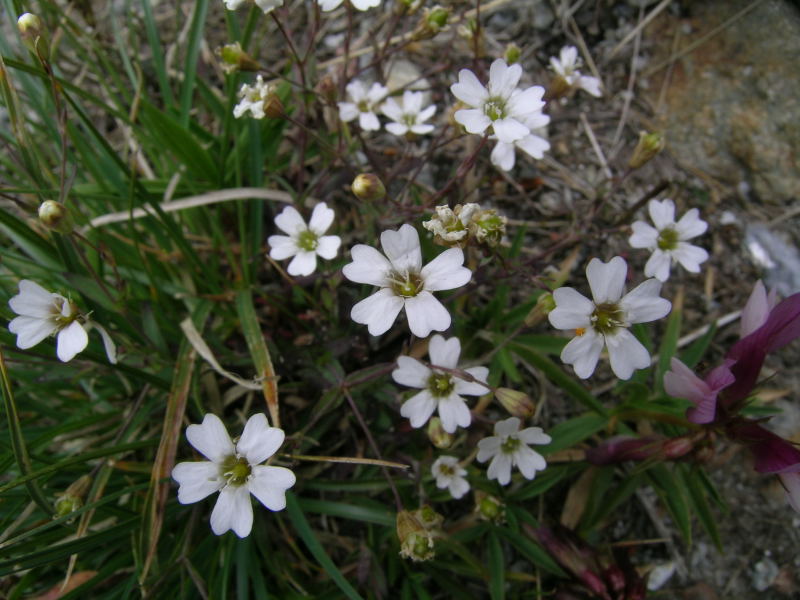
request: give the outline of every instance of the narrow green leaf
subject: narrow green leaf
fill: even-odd
[[[301,509],[306,512],[344,518],[352,520],[392,527],[396,526],[396,515],[394,512],[381,508],[361,506],[339,502],[333,502],[324,500],[308,499],[302,498],[297,501]]]
[[[504,598],[505,578],[505,567],[503,553],[499,538],[493,530],[489,535],[488,561],[489,577],[489,589],[491,600],[501,600]]]
[[[184,128],[188,128],[192,106],[199,54],[201,45],[208,6],[208,0],[195,0],[188,40],[188,45],[183,73],[184,77],[180,97],[180,122]]]
[[[673,308],[668,318],[666,327],[659,350],[659,356],[656,368],[655,382],[658,393],[663,393],[663,379],[664,375],[670,368],[670,362],[672,358],[676,353],[678,340],[680,335],[682,315],[683,292],[681,288],[673,302]]]
[[[606,417],[597,414],[587,413],[560,423],[548,431],[553,441],[546,446],[536,449],[541,453],[546,455],[564,449],[569,448],[586,439],[606,426],[608,421]]]
[[[687,544],[691,544],[691,517],[689,507],[683,490],[684,486],[678,481],[664,464],[656,464],[646,471],[656,491],[665,503],[672,517],[682,534]]]

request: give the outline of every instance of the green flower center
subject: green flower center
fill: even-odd
[[[440,472],[444,475],[451,476],[455,473],[455,469],[451,466],[452,465],[440,463],[439,468]]]
[[[624,311],[615,303],[601,303],[603,304],[597,305],[591,316],[593,327],[597,332],[604,335],[613,333],[618,329],[626,326]]]
[[[506,102],[502,98],[492,97],[487,100],[484,104],[484,113],[493,121],[503,118],[505,116]]]
[[[357,106],[359,111],[362,112],[371,112],[369,104],[367,100],[363,100],[359,102],[358,101]]]
[[[389,278],[391,289],[398,295],[405,298],[417,296],[423,288],[424,284],[423,280],[418,274],[409,272],[403,273],[393,272]]]
[[[417,125],[417,115],[408,113],[402,115],[402,121],[406,126],[411,127]]]
[[[501,443],[501,451],[506,454],[511,454],[515,452],[520,445],[520,441],[514,437],[509,437]]]
[[[298,235],[297,242],[297,246],[304,251],[313,251],[317,249],[319,243],[317,234],[310,230],[305,230]]]
[[[246,458],[238,456],[231,455],[222,462],[220,469],[221,476],[227,481],[228,485],[239,486],[243,485],[250,476],[252,469]]]
[[[445,373],[433,373],[428,380],[427,387],[431,394],[436,397],[448,397],[453,390],[455,385],[451,376]]]
[[[70,324],[77,319],[78,313],[77,306],[69,300],[61,298],[54,298],[53,300],[51,320],[63,328]],[[69,315],[65,316],[63,314],[63,308],[65,303],[69,305]]]
[[[665,228],[659,232],[659,236],[657,242],[658,248],[664,251],[676,250],[679,240],[679,236],[677,231],[672,228]]]

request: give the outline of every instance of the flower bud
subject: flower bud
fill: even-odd
[[[386,195],[386,191],[384,185],[376,175],[368,173],[363,173],[356,176],[351,187],[354,194],[358,199],[368,201],[375,201],[383,199]]]
[[[59,202],[52,200],[47,200],[41,204],[38,210],[38,215],[40,220],[48,229],[65,234],[71,233],[74,227],[74,222],[67,207]]]
[[[36,15],[29,13],[25,13],[19,17],[17,22],[18,30],[25,45],[30,51],[45,59],[49,57],[49,46],[47,38],[47,33],[44,29],[41,19]]]
[[[687,437],[676,437],[663,442],[662,449],[663,454],[666,459],[676,459],[684,456],[694,449],[694,444],[693,440]]]
[[[632,169],[637,169],[649,161],[660,152],[662,151],[666,143],[664,137],[659,133],[648,133],[643,130],[640,134],[639,140],[627,165]]]
[[[521,49],[517,45],[512,42],[507,45],[504,54],[504,58],[508,65],[511,65],[515,63],[519,62],[521,54]]]
[[[471,217],[470,232],[477,242],[493,248],[499,245],[506,232],[506,228],[507,218],[497,214],[496,210],[492,209],[482,209]]]
[[[539,323],[545,319],[550,312],[556,308],[556,304],[553,297],[552,293],[548,292],[539,296],[536,304],[525,318],[525,326],[530,327]]]
[[[426,8],[422,17],[412,35],[412,39],[416,41],[430,39],[434,37],[444,29],[447,25],[450,13],[450,10],[438,5],[429,9]]]
[[[326,75],[320,79],[316,86],[316,91],[327,103],[332,104],[336,102],[337,98],[337,89],[336,84],[332,76]]]
[[[511,415],[522,419],[526,419],[532,416],[535,411],[535,405],[528,395],[522,392],[508,388],[500,387],[495,390],[495,397],[500,403]]]
[[[273,92],[270,92],[264,102],[264,112],[267,117],[272,118],[283,118],[285,115],[285,111],[284,106],[279,96]]]
[[[24,36],[29,36],[34,38],[42,34],[42,23],[40,18],[36,15],[29,13],[25,13],[19,17],[17,23],[20,34]]]
[[[396,523],[397,533],[401,548],[400,555],[416,562],[430,560],[435,556],[434,544],[434,534],[421,520],[420,510],[412,512],[403,510],[398,513]],[[436,513],[429,509],[434,515]]]
[[[429,421],[427,428],[427,434],[432,444],[439,449],[446,449],[451,446],[455,438],[453,434],[447,432],[443,429],[441,421],[439,417],[432,417]]]
[[[242,48],[239,42],[225,45],[218,49],[217,52],[222,61],[222,68],[227,73],[232,73],[238,71],[259,71],[261,68],[260,64],[247,54]]]
[[[88,475],[84,475],[70,485],[64,493],[54,503],[55,513],[54,518],[59,518],[67,515],[79,509],[83,506],[83,498],[88,490],[91,483],[91,479]]]
[[[475,490],[475,500],[476,504],[475,511],[480,519],[486,520],[496,523],[501,523],[505,521],[505,506],[501,500],[480,490]]]

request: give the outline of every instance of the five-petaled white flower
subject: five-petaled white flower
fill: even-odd
[[[186,435],[191,445],[206,457],[208,461],[182,462],[173,467],[172,476],[179,484],[178,501],[183,504],[198,502],[216,491],[220,493],[210,518],[212,530],[217,536],[231,529],[241,538],[249,536],[253,521],[253,512],[249,494],[253,494],[264,506],[273,511],[281,510],[286,507],[285,491],[295,484],[296,478],[292,471],[283,467],[269,466],[261,464],[274,454],[283,443],[285,435],[281,429],[270,427],[264,414],[260,413],[250,417],[239,440],[234,444],[220,419],[212,414],[205,415],[202,424],[187,426]]]
[[[701,264],[708,259],[708,252],[703,248],[687,243],[688,240],[704,233],[707,229],[707,223],[699,218],[699,210],[694,208],[685,213],[682,218],[675,223],[675,205],[671,199],[659,200],[651,200],[647,206],[655,228],[642,221],[637,221],[632,224],[633,233],[628,241],[635,248],[647,248],[653,253],[645,265],[645,276],[656,278],[663,282],[668,280],[672,263],[677,262],[690,272],[699,273]]]
[[[394,121],[386,125],[386,129],[391,133],[398,136],[403,136],[410,132],[419,135],[428,134],[434,130],[434,126],[424,123],[436,113],[436,105],[431,105],[422,109],[423,93],[407,90],[403,93],[402,106],[393,98],[388,98],[381,108],[383,114]]]
[[[431,471],[436,480],[437,488],[442,489],[446,488],[454,499],[459,499],[464,496],[471,487],[465,478],[467,471],[459,463],[458,459],[452,456],[442,455],[435,460],[431,467]]]
[[[386,230],[381,235],[381,245],[386,256],[370,246],[359,244],[351,249],[352,262],[343,267],[344,276],[354,282],[380,286],[380,290],[353,306],[350,317],[358,323],[366,324],[371,335],[381,335],[391,327],[401,310],[405,308],[410,330],[415,335],[421,338],[428,336],[431,331],[444,331],[450,326],[451,318],[446,308],[433,296],[432,292],[458,288],[468,283],[471,277],[471,271],[463,266],[464,258],[462,250],[458,248],[448,248],[423,268],[419,237],[415,228],[405,223],[398,231]]]
[[[262,120],[265,116],[265,107],[270,95],[274,93],[273,86],[265,82],[262,76],[258,75],[256,81],[253,85],[247,84],[243,84],[238,93],[240,100],[238,104],[234,107],[233,112],[235,118],[240,118],[249,110],[253,118]]]
[[[350,2],[354,8],[361,11],[365,11],[370,8],[379,6],[382,0],[350,0]],[[326,12],[331,11],[335,9],[342,4],[343,0],[317,0],[322,10]]]
[[[541,471],[546,468],[546,461],[540,454],[530,448],[530,444],[544,445],[550,443],[551,437],[543,432],[540,427],[530,427],[519,431],[521,420],[515,417],[496,422],[494,429],[495,435],[483,439],[478,442],[478,451],[477,460],[484,463],[491,458],[487,473],[488,479],[496,479],[502,485],[507,485],[510,481],[512,467],[517,467],[526,479],[533,479],[537,470]]]
[[[628,380],[634,370],[648,367],[650,363],[649,351],[627,330],[632,324],[652,321],[664,317],[671,310],[671,302],[658,296],[662,285],[657,279],[648,279],[628,293],[624,293],[627,265],[623,257],[615,257],[607,264],[594,257],[586,268],[586,274],[592,293],[593,301],[588,299],[571,287],[560,287],[552,293],[556,306],[548,315],[551,324],[558,329],[575,330],[576,336],[562,349],[561,358],[565,363],[573,365],[576,374],[581,378],[588,378],[594,371],[603,347],[607,345],[612,371],[621,379]]]
[[[601,85],[601,81],[595,77],[582,75],[579,69],[581,62],[579,58],[577,49],[573,46],[567,46],[561,49],[558,59],[555,57],[550,57],[550,63],[557,77],[563,81],[562,87],[570,89],[582,89],[591,95],[597,97],[602,96]]]
[[[380,122],[375,112],[379,108],[380,104],[388,94],[388,88],[376,82],[368,90],[360,80],[352,80],[346,87],[347,94],[352,102],[338,102],[340,117],[342,121],[348,122],[358,118],[361,129],[365,131],[375,131],[380,129]]]
[[[397,361],[397,367],[392,373],[393,380],[400,384],[422,390],[403,403],[400,412],[402,416],[410,419],[412,427],[419,428],[427,422],[433,413],[437,410],[444,430],[448,433],[454,433],[458,426],[467,427],[471,424],[471,414],[462,395],[480,396],[489,392],[490,388],[480,383],[465,380],[449,372],[436,368],[456,369],[461,350],[460,341],[455,337],[448,340],[437,334],[429,340],[429,353],[432,364],[430,368],[414,358],[407,356],[400,356]],[[476,380],[485,383],[488,376],[488,369],[484,367],[472,367],[463,370]]]
[[[254,3],[266,14],[267,14],[276,8],[284,4],[284,0],[254,0]],[[227,10],[236,10],[248,0],[224,0]]]
[[[112,364],[116,363],[116,348],[105,328],[81,315],[76,304],[58,293],[51,293],[31,280],[20,280],[19,285],[19,293],[9,300],[9,306],[18,316],[9,323],[9,331],[17,336],[16,346],[21,349],[31,348],[49,336],[56,335],[56,349],[58,358],[63,362],[68,362],[78,353],[85,349],[88,344],[87,330],[95,327],[101,335],[108,358]]]
[[[526,122],[542,109],[545,103],[542,99],[545,90],[540,86],[532,86],[523,90],[517,87],[523,68],[518,64],[509,65],[502,59],[496,59],[490,67],[488,89],[483,86],[472,71],[465,69],[459,70],[459,81],[451,86],[452,93],[460,100],[472,108],[458,110],[454,115],[455,120],[464,126],[469,133],[481,134],[491,126],[494,134],[500,142],[509,143],[522,139],[532,133]]]
[[[268,243],[271,248],[270,257],[276,260],[282,260],[294,256],[286,271],[293,276],[309,276],[316,268],[317,256],[330,260],[336,256],[342,240],[337,235],[323,235],[331,225],[334,219],[334,211],[326,206],[326,202],[321,202],[314,207],[308,226],[297,210],[291,206],[287,206],[274,220],[277,227],[288,235],[273,235],[268,238]]]
[[[525,119],[525,124],[532,132],[520,139],[510,143],[498,141],[490,156],[492,164],[505,171],[509,171],[515,166],[515,152],[517,148],[523,151],[536,160],[542,159],[545,152],[551,148],[547,140],[536,133],[549,123],[551,117],[538,111]]]

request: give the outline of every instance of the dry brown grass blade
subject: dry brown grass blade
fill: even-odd
[[[571,529],[575,529],[579,522],[586,508],[587,503],[590,496],[591,488],[597,471],[596,467],[589,466],[582,474],[574,484],[570,487],[562,512],[560,519],[561,524]]]

